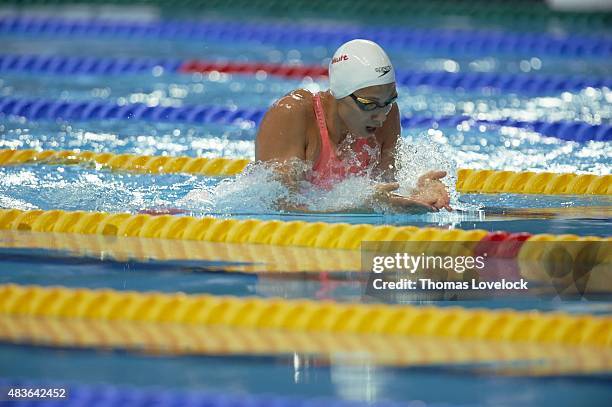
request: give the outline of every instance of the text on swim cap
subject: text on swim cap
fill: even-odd
[[[391,65],[386,65],[388,66],[384,66],[375,68],[375,71],[381,74],[378,76],[381,77],[390,72],[392,68]]]
[[[338,57],[332,59],[332,64],[336,64],[335,63],[348,60],[350,58],[345,54],[343,54]]]

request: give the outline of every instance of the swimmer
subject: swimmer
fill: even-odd
[[[420,176],[415,189],[408,197],[392,192],[400,188],[395,179],[395,151],[401,129],[394,69],[384,50],[377,43],[357,38],[344,44],[335,52],[329,66],[330,89],[316,94],[304,89],[298,89],[281,98],[266,112],[258,131],[255,148],[256,161],[279,163],[278,171],[284,184],[291,190],[296,191],[300,183],[307,180],[319,188],[330,189],[333,185],[349,176],[369,176],[378,181],[371,205],[381,204],[403,212],[436,212],[443,208],[451,210],[449,193],[441,180],[447,173],[443,171],[431,171]],[[297,160],[309,163],[310,171],[295,172],[293,164]],[[305,210],[305,207],[282,203],[281,208],[287,210]]]

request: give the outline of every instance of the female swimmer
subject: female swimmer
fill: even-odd
[[[291,189],[295,190],[302,181],[309,181],[317,187],[329,190],[336,183],[350,176],[368,176],[376,180],[375,191],[371,205],[383,204],[397,210],[411,212],[437,211],[443,208],[451,210],[448,191],[440,180],[447,174],[443,171],[431,171],[419,176],[415,190],[407,197],[392,192],[400,187],[395,181],[395,157],[396,145],[400,136],[400,115],[396,100],[398,96],[396,88],[394,68],[384,50],[377,44],[369,40],[356,39],[343,44],[335,53],[329,65],[330,90],[314,94],[304,89],[298,89],[281,98],[268,110],[260,126],[256,139],[256,160],[275,163],[282,180]],[[308,171],[295,171],[295,160],[310,163]],[[292,210],[304,210],[303,207],[283,203],[282,208]]]

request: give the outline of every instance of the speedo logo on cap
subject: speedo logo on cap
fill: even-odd
[[[346,61],[350,58],[345,54],[343,54],[338,57],[332,59],[332,64],[334,64],[342,61]]]
[[[384,66],[375,68],[376,73],[380,73],[379,77],[381,77],[385,75],[390,72],[392,68],[391,65],[386,65],[388,66]]]

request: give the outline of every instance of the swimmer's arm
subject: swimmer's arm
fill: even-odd
[[[260,125],[255,144],[255,161],[263,161],[275,164],[275,170],[283,184],[293,193],[299,193],[299,185],[305,178],[304,168],[299,168],[299,164],[303,163],[306,158],[307,139],[306,134],[306,118],[305,103],[299,92],[293,92],[275,103],[267,112]],[[284,201],[278,202],[279,209],[289,211],[307,211],[305,206],[297,205]]]
[[[293,93],[282,98],[278,101],[267,111],[261,123],[256,137],[255,148],[255,159],[258,161],[279,162],[283,162],[294,159],[305,160],[307,142],[306,133],[306,117],[304,103],[300,100],[296,100]]]

